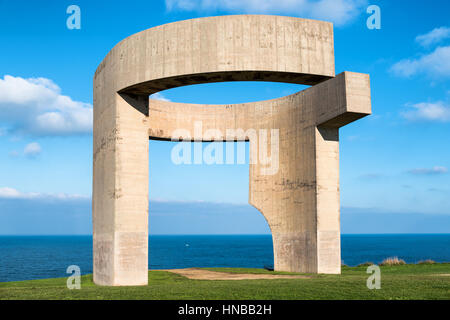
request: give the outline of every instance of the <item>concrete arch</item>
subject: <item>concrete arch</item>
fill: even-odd
[[[334,61],[332,25],[324,22],[288,17],[257,15],[241,15],[202,18],[177,22],[149,29],[125,39],[112,49],[97,70],[94,80],[94,151],[93,212],[94,236],[94,282],[103,285],[147,285],[148,252],[148,137],[171,140],[176,129],[185,129],[191,133],[191,140],[211,140],[204,135],[207,130],[218,129],[223,135],[214,139],[227,141],[249,140],[258,156],[262,150],[261,135],[251,136],[245,132],[252,130],[259,132],[278,131],[278,140],[267,139],[267,150],[279,150],[273,154],[278,157],[277,168],[268,173],[267,166],[259,161],[250,165],[249,203],[255,207],[264,215],[272,231],[274,246],[274,265],[276,270],[318,273],[340,273],[339,178],[339,127],[370,114],[370,85],[368,75],[346,72],[334,77]],[[176,103],[148,99],[148,95],[161,90],[182,85],[231,80],[254,80],[291,82],[313,86],[290,96],[259,102],[228,105],[203,105]],[[200,122],[203,126],[200,130],[194,126]]]

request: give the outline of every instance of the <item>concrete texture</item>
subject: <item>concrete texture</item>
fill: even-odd
[[[274,245],[274,266],[277,271],[320,273],[340,273],[339,176],[339,128],[371,113],[369,75],[347,72],[334,76],[333,32],[331,23],[289,17],[256,15],[237,15],[204,18],[177,22],[149,29],[127,38],[113,48],[97,69],[94,80],[94,167],[93,190],[94,260],[94,283],[102,285],[146,285],[148,264],[148,139],[178,139],[173,136],[175,130],[184,129],[192,133],[190,140],[210,141],[212,137],[204,135],[208,129],[219,129],[223,134],[214,140],[235,141],[248,140],[257,153],[260,146],[253,135],[247,134],[252,130],[279,129],[279,144],[275,145],[268,139],[269,149],[279,147],[279,167],[275,174],[267,174],[266,166],[261,163],[250,164],[250,179],[249,202],[263,214],[271,228]],[[148,95],[169,88],[191,84],[238,80],[278,81],[312,85],[312,87],[292,95],[268,101],[229,105],[202,105],[175,103],[148,99]],[[196,134],[194,125],[200,120],[202,124],[202,132]]]

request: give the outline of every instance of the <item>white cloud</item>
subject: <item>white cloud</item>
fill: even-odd
[[[415,175],[433,175],[444,174],[448,172],[448,169],[445,167],[439,166],[435,166],[432,168],[419,168],[413,169],[409,171],[408,172]]]
[[[61,94],[61,90],[52,80],[44,78],[24,78],[5,75],[3,79],[0,78],[0,122],[10,126],[10,130],[17,132],[38,135],[68,135],[89,133],[92,131],[93,111],[91,104],[72,100],[70,97]]]
[[[89,199],[89,197],[81,195],[74,194],[56,193],[58,194],[50,193],[26,192],[22,192],[10,187],[0,187],[0,198],[7,199],[53,199],[62,200],[85,199]]]
[[[428,33],[421,35],[417,36],[415,40],[422,46],[427,47],[431,45],[436,44],[448,38],[450,38],[450,28],[448,27],[439,27],[441,28],[436,28]]]
[[[21,194],[16,189],[5,187],[1,188],[0,189],[0,198],[16,198],[20,197]]]
[[[395,74],[399,76],[405,77],[409,77],[418,74],[425,74],[435,78],[441,77],[444,78],[450,77],[450,45],[445,47],[439,47],[435,49],[432,53],[425,55],[417,59],[406,59],[401,61],[397,63],[392,66],[391,71]]]
[[[413,121],[429,121],[450,122],[450,106],[444,104],[444,103],[440,101],[435,103],[420,103],[412,105],[410,110],[401,113],[401,116],[408,120]]]
[[[34,157],[40,154],[42,150],[40,145],[38,143],[34,142],[25,146],[24,151],[25,156]]]
[[[158,92],[156,93],[155,93],[149,96],[150,100],[151,99],[166,101],[171,101],[171,100],[167,98],[162,94]]]
[[[235,13],[251,13],[280,14],[293,15],[308,18],[327,20],[333,22],[338,26],[347,24],[359,15],[364,12],[363,8],[367,5],[367,0],[267,0],[263,1],[259,0],[166,0],[166,8],[170,11],[174,10],[193,11],[199,10],[202,11],[227,11]]]

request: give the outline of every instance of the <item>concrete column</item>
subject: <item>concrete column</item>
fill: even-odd
[[[316,130],[315,148],[316,156],[316,213],[317,271],[318,273],[337,274],[341,272],[340,224],[340,202],[339,179],[339,128],[317,127]]]
[[[313,273],[340,273],[341,266],[340,247],[340,204],[339,181],[339,128],[370,113],[370,84],[368,75],[344,72],[336,77],[291,96],[278,99],[274,107],[273,102],[263,106],[262,119],[257,119],[256,124],[261,127],[280,128],[280,139],[279,146],[280,152],[279,171],[274,175],[262,175],[261,164],[250,166],[250,189],[249,202],[265,216],[272,231],[274,254],[274,266],[276,271],[283,271]],[[272,121],[268,122],[263,119],[270,112]]]
[[[259,173],[260,166],[254,166],[251,170],[251,186],[250,203],[260,210],[267,220],[272,232],[274,252],[274,269],[280,271],[315,273],[340,273],[340,241],[339,174],[338,169],[339,163],[338,128],[318,127],[313,126],[297,130],[281,130],[282,134],[280,138],[280,170],[275,176],[264,176]]]
[[[267,218],[272,232],[274,251],[274,268],[278,271],[316,273],[339,274],[341,266],[340,241],[340,211],[339,188],[339,145],[337,128],[315,127],[307,129],[315,134],[306,134],[307,142],[300,136],[290,137],[290,141],[302,141],[302,143],[290,146],[300,152],[287,153],[288,161],[281,163],[282,178],[274,176],[274,180],[267,185],[278,186],[269,205],[262,205],[261,211]],[[295,164],[291,170],[287,169],[289,163]]]
[[[127,96],[116,94],[111,100],[112,104],[105,108],[99,107],[104,104],[99,101],[94,116],[94,169],[93,208],[94,244],[93,250],[94,260],[94,283],[102,285],[146,285],[148,281],[148,156],[149,149],[147,117],[138,110],[139,102]]]

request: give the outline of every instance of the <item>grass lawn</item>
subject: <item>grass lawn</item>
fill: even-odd
[[[242,299],[271,299],[275,300],[308,299],[443,299],[450,300],[450,264],[435,264],[431,265],[406,265],[381,267],[381,290],[369,290],[366,286],[367,279],[370,275],[366,273],[367,267],[350,267],[342,266],[342,275],[313,275],[307,279],[233,280],[228,281],[208,280],[191,280],[173,273],[162,271],[149,271],[149,285],[140,287],[100,287],[92,283],[92,275],[82,276],[81,290],[69,290],[66,286],[66,278],[0,283],[0,299],[176,299],[203,299],[210,300],[219,299],[223,300]],[[237,273],[257,273],[290,274],[283,272],[271,272],[260,269],[222,268],[207,268],[208,270]]]

